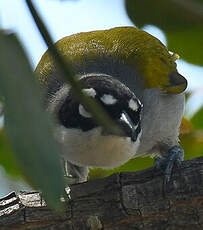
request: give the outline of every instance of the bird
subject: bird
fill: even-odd
[[[94,99],[121,128],[124,132],[119,133],[107,131],[96,122],[89,111],[75,98],[72,87],[66,83],[59,68],[50,54],[48,50],[44,53],[35,70],[41,83],[46,89],[45,103],[47,111],[52,114],[55,125],[55,134],[56,138],[63,148],[63,157],[66,163],[66,173],[72,178],[74,183],[87,181],[89,167],[105,168],[105,169],[118,167],[132,158],[140,156],[157,155],[155,162],[155,167],[164,169],[164,184],[168,183],[171,177],[172,169],[176,163],[180,164],[184,157],[184,151],[179,143],[179,129],[184,110],[185,101],[184,92],[187,87],[187,80],[177,70],[176,60],[178,55],[171,52],[156,38],[143,30],[129,26],[112,28],[107,30],[99,30],[74,34],[61,39],[55,44],[62,57],[67,61],[73,72],[76,79],[82,83],[82,90],[85,95]]]

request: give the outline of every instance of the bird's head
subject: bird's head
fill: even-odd
[[[187,82],[185,78],[178,73],[175,61],[178,55],[176,55],[168,51],[166,47],[158,39],[146,32],[137,28],[131,27],[118,27],[107,30],[101,30],[75,34],[63,38],[56,43],[57,48],[64,57],[77,73],[90,68],[95,70],[95,72],[99,71],[103,73],[107,73],[108,69],[114,69],[115,73],[119,63],[123,63],[126,66],[130,67],[136,71],[145,88],[157,88],[165,93],[172,94],[178,94],[183,92],[187,86]],[[40,73],[40,79],[42,82],[46,82],[47,78],[54,69],[55,67],[54,62],[47,51],[43,56],[36,70],[36,71]]]
[[[82,77],[80,80],[83,86],[82,92],[87,96],[95,99],[96,101],[110,117],[124,132],[110,132],[99,125],[91,114],[76,98],[72,89],[70,88],[65,91],[65,86],[59,90],[55,97],[54,113],[57,120],[57,137],[63,144],[65,152],[65,155],[69,161],[78,165],[108,168],[112,168],[121,165],[131,158],[138,148],[140,135],[141,135],[141,128],[140,124],[142,107],[141,103],[132,91],[119,81],[107,75],[101,74],[90,74]]]

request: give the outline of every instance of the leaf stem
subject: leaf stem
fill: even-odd
[[[91,98],[90,98],[83,94],[81,90],[81,86],[78,81],[74,78],[74,74],[71,70],[71,68],[68,63],[68,62],[64,60],[60,54],[55,46],[51,37],[42,20],[36,10],[31,0],[25,0],[31,14],[37,26],[37,27],[43,38],[48,47],[51,54],[54,58],[57,64],[63,72],[65,77],[64,81],[65,79],[70,84],[74,91],[75,95],[80,102],[88,109],[93,116],[96,121],[107,130],[111,131],[113,130],[117,132],[121,132],[121,128],[116,125],[115,123],[96,101]]]

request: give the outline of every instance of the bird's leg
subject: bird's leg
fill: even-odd
[[[65,170],[65,181],[66,185],[70,185],[72,184],[79,183],[87,181],[88,172],[88,168],[86,167],[78,166],[71,163],[67,161],[65,161],[64,172]]]
[[[180,147],[182,146],[175,146],[170,149],[169,150],[167,156],[161,157],[157,157],[155,160],[154,166],[156,169],[160,169],[163,171],[164,175],[164,179],[163,184],[164,182],[164,189],[170,180],[172,173],[172,172],[174,165],[180,166],[182,161],[184,160],[184,150]]]

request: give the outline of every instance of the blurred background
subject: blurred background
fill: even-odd
[[[142,15],[135,13],[136,9],[139,9],[140,5],[134,5],[133,1],[115,0],[66,0],[62,1],[58,0],[33,0],[33,1],[52,36],[55,41],[65,36],[80,32],[103,29],[107,29],[119,26],[133,26],[137,25],[159,39],[166,45],[168,40],[173,36],[169,32],[172,30],[164,31],[164,22],[156,23],[156,19],[151,20],[149,15],[143,16],[145,20],[142,21]],[[0,0],[0,29],[13,30],[20,39],[28,55],[31,64],[34,69],[47,48],[42,40],[40,35],[25,4],[24,0]],[[203,63],[197,59],[192,59],[185,57],[181,60],[181,55],[173,44],[173,42],[170,42],[170,51],[179,53],[180,58],[177,62],[178,70],[188,81],[188,89],[187,91],[190,96],[187,101],[185,115],[189,119],[193,117],[196,112],[199,111],[203,103]],[[4,168],[0,166],[0,197],[13,190],[18,191],[22,189],[28,189],[27,185],[19,180],[14,180],[5,172]],[[201,52],[200,58],[203,52],[203,33],[198,34],[194,34],[194,36],[200,36],[201,41],[198,52]],[[134,2],[142,2],[145,8],[149,8],[152,12],[152,7],[147,5],[147,0]],[[176,19],[175,11],[170,11],[171,18]],[[195,156],[202,155],[202,150],[197,149]],[[189,24],[186,19],[185,26],[183,22],[180,26],[188,28]],[[4,125],[2,115],[0,118],[0,126]],[[177,38],[177,43],[181,49],[181,40]],[[202,149],[202,132],[198,139],[201,143]],[[191,140],[191,136],[188,136],[184,143]],[[160,1],[151,1],[155,5],[160,3]],[[197,43],[191,39],[190,43]],[[203,27],[203,23],[197,26]],[[158,20],[162,21],[161,15]],[[198,19],[198,11],[195,7],[197,14]],[[184,38],[187,40],[187,33]],[[194,50],[192,47],[191,56]],[[184,43],[183,45],[183,55],[184,53]],[[202,3],[203,10],[203,1],[198,1]],[[189,60],[189,63],[183,60]],[[136,19],[138,23],[136,25]],[[175,20],[173,23],[176,24]],[[194,151],[190,149],[189,151]]]

